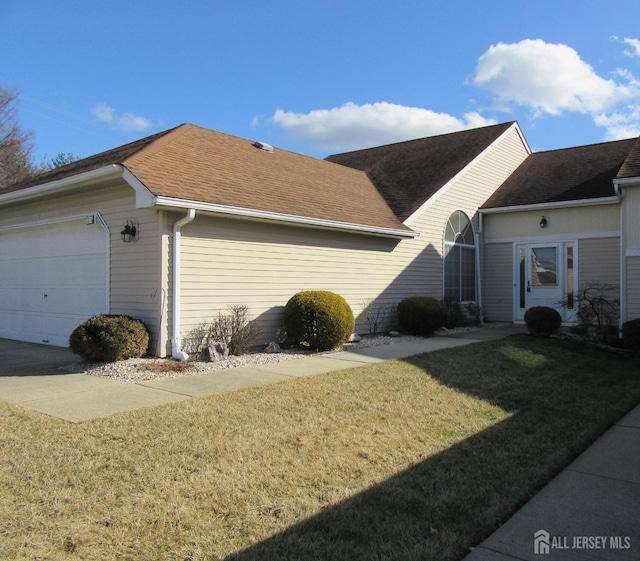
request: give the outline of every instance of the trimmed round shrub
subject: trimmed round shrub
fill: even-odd
[[[636,350],[640,350],[640,317],[623,323],[622,328],[622,336],[623,346],[628,349]]]
[[[91,318],[79,325],[72,333],[69,340],[69,345],[73,353],[88,361],[97,362],[110,362],[142,357],[147,351],[149,343],[149,333],[143,322],[137,319],[124,315],[102,314]]]
[[[320,350],[332,350],[344,344],[353,332],[355,320],[352,310],[346,300],[341,296],[329,291],[303,291],[294,295],[286,304],[283,317],[284,327],[288,337],[296,344],[306,343],[313,348]]]
[[[415,334],[424,335],[432,335],[436,330],[445,325],[448,317],[448,313],[446,305],[442,302],[434,298],[422,296],[413,296],[404,299],[399,303],[397,311],[398,316],[398,320],[403,329],[407,329]]]
[[[524,315],[524,321],[531,335],[547,337],[560,329],[562,323],[562,319],[558,311],[552,308],[543,306],[538,306],[527,309]]]

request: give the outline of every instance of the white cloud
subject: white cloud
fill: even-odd
[[[91,112],[94,117],[99,121],[111,124],[114,118],[114,109],[110,107],[103,103],[98,103],[92,107]]]
[[[558,116],[566,112],[575,112],[590,115],[595,124],[605,128],[608,139],[637,135],[640,117],[635,109],[640,103],[640,84],[628,69],[616,69],[610,73],[613,78],[603,78],[568,45],[547,43],[539,39],[527,39],[517,43],[492,45],[479,59],[475,74],[471,80],[472,84],[487,89],[495,96],[498,103],[509,106],[514,104],[530,108],[534,118],[546,115]],[[629,44],[636,49],[640,49],[640,41],[633,39],[624,39],[624,43]]]
[[[92,115],[99,121],[111,125],[113,128],[125,133],[136,132],[145,132],[153,126],[153,122],[149,119],[130,112],[122,114],[117,114],[115,109],[104,103],[98,103],[91,108]]]
[[[616,84],[597,75],[591,66],[581,60],[577,52],[569,46],[558,44],[549,44],[539,39],[533,40],[527,39],[515,44],[494,44],[479,58],[476,73],[472,80],[472,84],[488,89],[503,103],[515,103],[533,108],[537,114],[558,115],[564,111],[575,111],[585,113],[603,112],[612,107],[616,99]]]
[[[632,38],[623,38],[623,42],[632,48],[624,51],[624,54],[630,57],[640,57],[640,40]]]
[[[606,115],[604,114],[595,116],[594,121],[597,125],[606,128],[606,140],[617,140],[640,136],[640,105],[631,105],[624,108],[623,110]]]
[[[445,113],[439,113],[426,109],[399,105],[386,102],[358,105],[350,102],[336,108],[312,110],[308,113],[296,113],[278,109],[273,116],[273,121],[284,129],[287,135],[292,139],[318,149],[338,151],[358,149],[466,129],[496,123],[474,112],[465,114],[461,119]]]

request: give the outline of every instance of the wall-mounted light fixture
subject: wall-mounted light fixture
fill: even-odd
[[[136,225],[131,220],[127,220],[126,224],[124,228],[120,233],[123,242],[128,243],[134,241],[138,239],[138,229]]]
[[[544,228],[547,226],[548,222],[548,221],[545,216],[542,216],[542,217],[539,223],[540,227],[540,228]]]

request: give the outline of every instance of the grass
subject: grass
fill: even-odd
[[[395,361],[163,406],[72,425],[0,402],[0,559],[121,560],[378,560],[458,560],[613,423],[640,401],[640,358],[619,356],[564,341],[520,337],[476,344]]]

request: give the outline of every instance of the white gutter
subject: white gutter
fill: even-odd
[[[186,224],[192,221],[195,217],[196,210],[190,207],[186,216],[176,222],[173,228],[173,285],[172,306],[173,310],[172,327],[172,357],[185,363],[189,358],[188,354],[181,349],[180,326],[180,315],[181,311],[180,307],[181,293],[180,279],[181,236],[181,228]]]
[[[619,182],[614,180],[614,191],[616,196],[619,202],[620,201],[621,202],[623,197],[622,190],[622,186]]]
[[[60,179],[48,182],[5,193],[0,194],[0,206],[13,203],[25,202],[48,194],[65,192],[97,180],[104,180],[114,178],[122,177],[122,166],[115,164]]]
[[[414,238],[419,236],[418,232],[407,230],[371,226],[324,219],[307,217],[253,209],[179,199],[162,196],[154,196],[152,205],[156,207],[179,208],[186,208],[218,214],[237,216],[258,220],[268,220],[326,229],[343,230],[395,238]]]
[[[520,212],[542,210],[550,209],[567,208],[591,206],[610,204],[616,204],[620,202],[617,196],[606,197],[568,201],[562,201],[546,203],[539,203],[504,207],[486,208],[479,209],[480,214],[490,214]]]

